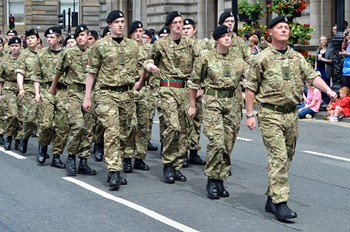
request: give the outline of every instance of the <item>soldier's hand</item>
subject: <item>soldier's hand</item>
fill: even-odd
[[[52,87],[51,85],[50,88],[48,90],[49,93],[53,95],[56,95],[57,91],[57,89]]]
[[[149,67],[149,69],[152,74],[156,74],[159,70],[157,66],[153,64]]]
[[[84,99],[83,104],[83,108],[85,112],[89,112],[91,108],[91,100],[89,99]]]
[[[139,81],[137,81],[134,86],[134,89],[138,91],[141,90],[141,89],[143,86],[141,82]]]
[[[35,100],[38,104],[41,100],[41,97],[39,93],[38,95],[35,95]]]
[[[335,101],[337,98],[337,93],[333,91],[328,91],[327,94],[331,99],[333,101]]]
[[[196,109],[193,107],[189,107],[188,114],[189,117],[193,118],[194,117],[196,113]]]
[[[20,89],[19,92],[18,96],[22,98],[23,96],[24,98],[25,93],[24,89]]]
[[[252,117],[248,119],[247,118],[246,123],[247,127],[251,130],[254,130],[256,127],[256,121],[254,117]]]
[[[197,91],[196,98],[199,98],[203,96],[204,94],[204,89],[200,89]]]

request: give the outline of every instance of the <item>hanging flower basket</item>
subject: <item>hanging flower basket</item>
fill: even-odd
[[[250,22],[259,20],[261,18],[265,17],[265,11],[263,3],[260,0],[256,3],[252,5],[246,0],[240,0],[238,3],[238,8],[239,20],[242,22]]]

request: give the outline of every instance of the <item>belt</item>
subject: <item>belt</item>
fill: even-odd
[[[67,89],[67,86],[65,84],[61,83],[57,83],[57,89],[59,90],[63,90]],[[51,83],[45,82],[47,83],[41,83],[41,87],[44,89],[49,89],[51,87]]]
[[[58,84],[57,82],[57,89],[60,90],[66,90],[67,89],[67,85],[64,84],[59,82]]]
[[[163,87],[168,87],[181,88],[185,88],[186,86],[186,81],[182,80],[161,80],[160,82],[160,86]]]
[[[30,80],[23,80],[23,84],[31,84],[33,82]]]
[[[206,89],[206,95],[209,95],[214,96],[218,98],[232,98],[234,95],[234,89],[232,88],[228,89],[217,89],[219,90],[213,89]]]
[[[85,84],[81,84],[73,83],[74,84],[69,84],[68,87],[69,90],[72,90],[85,91]]]
[[[129,85],[124,85],[126,86],[104,86],[99,88],[102,90],[108,90],[116,92],[126,92],[133,89],[133,86]]]
[[[290,113],[295,111],[296,109],[296,107],[294,106],[279,106],[266,103],[262,103],[262,107],[268,109],[280,112],[281,113]]]

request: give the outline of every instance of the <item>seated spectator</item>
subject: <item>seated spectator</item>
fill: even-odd
[[[321,96],[321,91],[316,88],[312,86],[311,86],[307,83],[306,82],[307,91],[307,95],[306,97],[304,93],[303,95],[304,99],[304,103],[296,107],[299,109],[299,117],[300,119],[304,118],[308,118],[309,119],[314,117],[315,113],[319,112],[319,109],[322,101]]]
[[[258,46],[259,40],[257,36],[258,35],[252,35],[251,37],[250,35],[248,42],[249,40],[248,46],[249,44],[250,50],[252,55],[255,55],[259,53],[260,52],[260,48]]]
[[[329,116],[330,114],[329,121],[332,122],[338,122],[339,119],[343,117],[350,117],[350,89],[347,87],[342,87],[340,90],[340,98],[338,99],[334,102],[329,104],[327,108],[328,112]]]
[[[342,50],[343,51],[339,52],[339,55],[344,57],[343,68],[343,85],[348,87],[349,89],[350,87],[350,29],[347,29],[344,33],[344,39],[342,43]]]

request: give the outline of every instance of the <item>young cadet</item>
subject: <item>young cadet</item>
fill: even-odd
[[[4,138],[3,136],[5,131],[4,130],[5,127],[4,122],[5,118],[3,117],[5,116],[4,111],[4,106],[2,100],[0,103],[0,144],[1,146],[4,145]],[[4,47],[4,42],[2,38],[0,36],[0,60],[2,63],[2,59],[4,56],[5,55],[3,51]],[[3,97],[2,92],[0,92],[0,100]],[[0,83],[2,89],[3,80],[0,80]]]
[[[85,73],[88,62],[88,46],[89,30],[86,25],[82,24],[76,27],[74,35],[77,42],[76,46],[70,49],[64,50],[62,56],[57,65],[56,75],[52,85],[52,89],[56,89],[59,78],[64,75],[64,81],[67,85],[68,89],[67,104],[65,109],[68,117],[69,128],[67,149],[68,155],[66,162],[66,171],[68,176],[74,176],[78,173],[84,175],[95,175],[98,173],[89,167],[87,163],[90,153],[89,154],[90,144],[88,138],[88,132],[85,123],[85,114],[81,106],[84,98],[85,82]],[[76,156],[78,155],[80,159],[78,170],[76,164]]]

